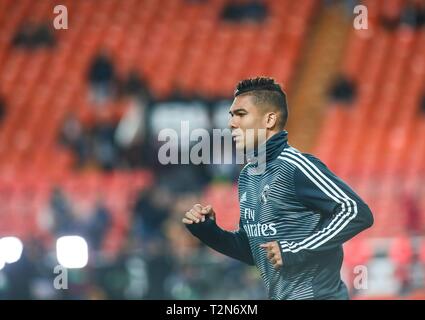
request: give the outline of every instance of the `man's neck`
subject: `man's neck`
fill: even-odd
[[[266,141],[268,141],[271,137],[280,132],[282,131],[276,130],[267,130],[266,133]]]

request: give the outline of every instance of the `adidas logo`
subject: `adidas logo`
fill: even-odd
[[[241,203],[246,201],[246,192],[244,192],[241,197],[240,201]]]

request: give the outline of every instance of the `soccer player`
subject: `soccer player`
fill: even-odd
[[[370,209],[360,197],[345,183],[331,172],[319,159],[311,155],[302,153],[288,144],[287,133],[284,129],[288,115],[286,96],[279,85],[271,78],[260,77],[241,81],[237,86],[229,113],[231,117],[229,123],[238,149],[246,149],[248,136],[242,134],[251,128],[258,133],[260,128],[266,131],[266,166],[263,174],[249,174],[249,168],[258,164],[248,162],[241,171],[238,183],[240,210],[240,229],[235,232],[227,232],[216,225],[213,207],[197,204],[185,214],[183,221],[191,233],[207,245],[221,253],[251,265],[256,265],[260,272],[270,299],[349,299],[347,289],[340,276],[343,254],[342,244],[373,224],[373,217]],[[258,134],[255,133],[253,145],[258,148]]]

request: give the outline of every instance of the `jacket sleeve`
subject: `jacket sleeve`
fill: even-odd
[[[318,253],[336,248],[362,231],[373,225],[373,216],[371,211],[365,202],[345,183],[331,172],[324,164],[314,157],[310,158],[303,155],[299,159],[293,158],[289,159],[296,167],[294,174],[294,183],[295,193],[299,201],[305,206],[322,215],[324,221],[312,235],[298,242],[279,241],[284,266],[296,265],[303,262],[310,257]]]
[[[197,224],[190,224],[186,226],[191,233],[205,244],[215,250],[221,253],[250,265],[254,265],[254,260],[251,251],[248,238],[244,229],[241,226],[238,231],[234,232],[225,231],[218,227],[214,220],[207,218],[205,221]]]

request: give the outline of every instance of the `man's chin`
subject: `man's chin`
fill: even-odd
[[[245,147],[244,143],[236,143],[235,146],[237,152],[243,152],[245,151]]]

